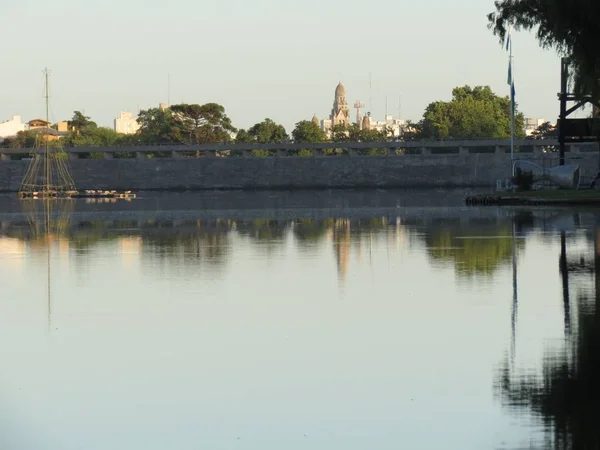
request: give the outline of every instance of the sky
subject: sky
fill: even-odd
[[[21,0],[1,5],[4,68],[0,80],[0,123],[17,113],[27,120],[45,116],[43,68],[50,68],[51,121],[66,120],[78,109],[103,126],[111,126],[119,111],[137,111],[163,104],[216,102],[224,106],[235,127],[246,128],[268,117],[291,130],[296,122],[318,116],[320,120],[329,115],[338,80],[345,84],[349,106],[359,99],[378,121],[387,112],[403,119],[419,120],[429,102],[450,99],[453,87],[465,85],[490,85],[498,95],[508,95],[507,76],[508,54],[487,27],[486,15],[494,10],[493,0],[422,0],[418,2],[391,1],[277,0],[225,0],[202,2],[195,0],[104,0],[90,3],[79,0]],[[526,116],[554,121],[558,114],[558,100],[560,61],[555,51],[540,49],[532,33],[523,32],[513,35],[514,73],[518,106]]]

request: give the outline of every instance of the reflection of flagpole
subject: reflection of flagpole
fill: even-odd
[[[516,328],[518,304],[517,293],[517,269],[516,246],[516,227],[515,220],[513,217],[512,226],[512,271],[513,293],[513,298],[511,320],[511,362],[514,367],[514,363],[516,348]]]
[[[514,127],[515,105],[515,99],[514,80],[512,62],[513,64],[512,45],[512,34],[510,29],[508,33],[507,44],[507,49],[509,53],[508,83],[510,87],[510,129],[511,163],[514,157]]]
[[[561,249],[559,263],[562,282],[563,303],[564,313],[564,331],[566,339],[570,337],[571,329],[571,323],[570,318],[571,314],[570,309],[569,286],[569,274],[567,261],[566,240],[566,235],[565,231],[561,231],[561,242],[560,240]]]

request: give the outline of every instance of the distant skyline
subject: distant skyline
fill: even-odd
[[[357,99],[364,102],[368,111],[371,94],[374,118],[383,118],[387,96],[388,112],[403,119],[419,120],[430,101],[450,99],[452,88],[461,85],[489,85],[497,95],[507,95],[507,53],[488,29],[486,14],[494,9],[493,0],[462,0],[450,4],[442,0],[428,0],[408,4],[387,0],[372,4],[351,0],[342,4],[329,0],[284,1],[258,0],[250,3],[239,0],[225,0],[209,4],[186,0],[173,0],[167,4],[154,0],[105,0],[100,2],[21,0],[3,6],[4,59],[6,66],[0,86],[0,123],[16,113],[26,119],[44,116],[43,69],[48,66],[51,74],[51,121],[70,119],[74,110],[82,110],[100,125],[110,127],[121,110],[135,112],[169,101],[169,73],[171,104],[220,102],[237,128],[246,128],[268,117],[284,125],[289,132],[298,120],[310,120],[315,113],[321,120],[329,115],[337,82],[344,82],[350,107]],[[540,49],[532,33],[513,34],[514,70],[517,103],[526,116],[555,121],[558,115],[559,57],[554,51]],[[372,78],[372,95],[369,88],[369,73]]]

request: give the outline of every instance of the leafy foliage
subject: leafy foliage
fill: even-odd
[[[425,111],[422,123],[416,126],[420,129],[420,137],[437,139],[452,138],[460,139],[489,138],[500,139],[510,137],[510,124],[511,106],[509,97],[500,97],[494,94],[489,86],[477,86],[473,88],[469,86],[455,87],[452,92],[452,100],[448,102],[436,101],[429,104]],[[515,112],[515,136],[524,137],[524,117],[522,113]]]
[[[178,121],[183,130],[184,134],[188,135],[188,143],[195,144],[200,144],[226,142],[231,140],[230,134],[236,131],[227,115],[223,106],[216,103],[208,103],[203,105],[193,104],[182,104],[170,106],[170,110],[173,118]]]
[[[236,137],[236,142],[245,143],[250,143],[254,142],[259,143],[284,143],[289,141],[289,137],[285,129],[282,125],[276,123],[267,117],[265,120],[252,126],[248,131],[244,130],[239,131]]]
[[[294,142],[301,143],[316,143],[325,142],[327,139],[325,133],[318,125],[311,121],[306,120],[296,123],[294,130],[292,131],[292,135]]]
[[[600,34],[600,3],[596,0],[499,0],[495,2],[496,10],[488,15],[489,28],[500,37],[502,44],[506,40],[508,27],[512,26],[517,30],[536,30],[537,40],[543,48],[553,48],[561,55],[569,58],[573,71],[572,81],[575,92],[578,96],[591,95],[596,100],[600,99]]]
[[[532,132],[531,136],[536,139],[542,139],[554,137],[558,136],[558,128],[547,121],[540,125]]]
[[[225,113],[224,107],[215,103],[208,103],[203,105],[191,104],[184,104],[174,105],[169,108],[153,108],[140,111],[137,119],[140,125],[139,135],[142,142],[155,143],[180,143],[199,144],[225,142],[231,141],[230,134],[236,130],[232,125],[231,121]]]
[[[71,120],[68,121],[69,129],[73,130],[78,133],[97,127],[96,123],[90,120],[91,119],[89,116],[85,116],[82,112],[78,111],[74,111],[74,114]]]

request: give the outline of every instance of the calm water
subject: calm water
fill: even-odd
[[[563,210],[464,209],[460,201],[465,192],[387,192],[371,193],[230,193],[148,195],[131,203],[99,204],[84,203],[20,204],[8,197],[0,197],[0,448],[5,450],[304,449],[452,449],[599,448],[598,326],[595,251],[600,212]]]

